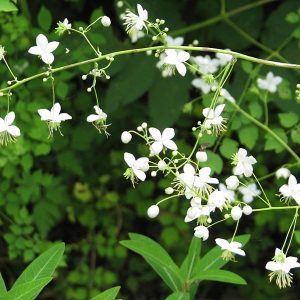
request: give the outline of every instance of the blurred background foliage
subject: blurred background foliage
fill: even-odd
[[[176,200],[165,204],[159,217],[152,221],[146,219],[146,209],[161,197],[168,181],[161,178],[146,181],[134,189],[123,177],[124,170],[123,153],[127,151],[140,155],[147,153],[145,148],[133,142],[128,145],[120,144],[121,132],[136,127],[145,121],[159,128],[175,126],[178,146],[188,152],[195,141],[190,130],[201,117],[201,112],[208,97],[187,106],[187,102],[200,95],[191,85],[192,75],[164,79],[155,65],[157,60],[144,54],[118,57],[109,70],[110,80],[101,81],[97,86],[101,106],[108,115],[109,131],[111,136],[107,139],[85,121],[87,115],[93,111],[94,97],[85,91],[89,84],[81,80],[81,75],[90,71],[93,66],[86,65],[55,74],[57,98],[65,110],[73,116],[73,120],[64,124],[62,129],[64,136],[56,135],[54,140],[49,139],[46,125],[40,121],[37,109],[51,106],[51,87],[39,79],[17,88],[13,95],[11,106],[17,116],[16,122],[23,133],[18,142],[0,150],[0,270],[8,285],[13,282],[25,265],[55,241],[63,241],[67,244],[64,264],[59,270],[55,281],[42,294],[38,299],[84,300],[100,291],[115,285],[122,285],[121,297],[125,299],[163,299],[167,291],[150,267],[139,257],[120,245],[119,241],[127,238],[128,232],[136,232],[148,235],[161,243],[178,262],[184,257],[193,233],[193,227],[183,221],[189,202]],[[228,48],[253,56],[299,63],[300,31],[299,0],[272,1],[164,0],[140,0],[141,4],[148,10],[151,19],[164,18],[172,36],[183,35],[187,46],[196,38],[201,46]],[[76,29],[103,14],[111,16],[113,26],[109,29],[97,25],[88,35],[103,53],[149,45],[152,41],[146,37],[132,45],[125,34],[119,16],[122,11],[114,1],[55,0],[49,1],[21,0],[17,2],[18,12],[0,12],[0,44],[5,46],[8,60],[19,79],[41,71],[44,65],[26,52],[35,42],[36,35],[42,33],[61,43],[55,54],[55,67],[94,57],[93,52],[81,38],[73,34],[57,37],[54,32],[57,22],[67,17]],[[235,271],[248,280],[248,285],[240,287],[216,283],[203,283],[197,299],[299,299],[299,270],[295,276],[295,283],[291,289],[279,290],[268,282],[265,264],[273,255],[274,248],[281,245],[292,215],[281,212],[277,214],[267,212],[242,220],[240,233],[252,233],[252,238],[246,247],[247,257],[228,265],[228,269]],[[230,130],[219,140],[212,138],[207,140],[211,158],[210,166],[217,173],[229,174],[231,169],[228,161],[231,153],[240,145],[248,148],[260,163],[256,166],[257,176],[262,176],[293,160],[287,152],[263,131],[240,115],[230,124]],[[256,75],[264,76],[270,70],[284,78],[279,91],[269,99],[270,125],[293,149],[300,149],[299,105],[295,99],[295,87],[299,80],[299,72],[265,67],[256,68],[253,64],[238,62],[225,88],[238,100],[250,76],[250,83],[255,82]],[[242,107],[258,120],[264,121],[262,95],[251,83],[243,100]],[[212,246],[216,237],[229,237],[234,228],[229,225],[216,227],[209,241],[204,244],[207,250]],[[262,182],[273,201],[280,201],[275,196],[281,183],[272,178]],[[0,64],[1,88],[10,79],[4,65]],[[300,230],[290,253],[299,255]],[[0,103],[1,117],[6,113],[6,100],[2,98]],[[70,54],[65,54],[65,48],[70,48]],[[133,7],[137,1],[130,0]]]

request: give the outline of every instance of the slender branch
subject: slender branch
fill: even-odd
[[[299,209],[300,207],[300,205],[296,205],[298,206],[289,206],[273,207],[275,206],[271,207],[261,208],[257,209],[253,209],[253,212],[260,212],[274,210],[284,210],[295,209]]]
[[[197,30],[206,27],[224,20],[226,18],[234,16],[251,9],[266,4],[277,1],[278,0],[261,0],[263,1],[259,1],[252,3],[246,5],[220,15],[214,17],[204,21],[190,25],[186,27],[175,30],[168,33],[172,36],[184,35],[183,34]]]
[[[166,49],[176,49],[189,51],[208,52],[220,53],[229,54],[236,58],[238,58],[260,64],[267,65],[275,67],[295,69],[300,71],[300,65],[296,64],[287,63],[283,63],[269,60],[257,58],[237,52],[229,50],[225,50],[216,48],[203,47],[181,46],[162,46],[156,46],[143,48],[131,49],[113,52],[108,54],[97,57],[90,59],[78,62],[64,66],[51,69],[51,74],[72,68],[77,67],[81,65],[94,63],[105,59],[109,57],[119,56],[127,54],[140,53],[146,52],[150,50],[153,51],[162,51]],[[23,84],[37,78],[49,76],[49,71],[45,71],[29,77],[19,80],[14,84],[8,87],[1,89],[0,92],[5,92],[10,91]]]

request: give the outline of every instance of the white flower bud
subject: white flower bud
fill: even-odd
[[[158,169],[162,171],[164,171],[166,169],[167,165],[163,160],[160,160],[158,163]]]
[[[124,131],[121,135],[121,141],[125,144],[129,143],[131,141],[132,137],[131,133],[127,131]]]
[[[123,3],[124,5],[123,1],[118,1],[117,4],[118,9],[119,8],[123,7]]]
[[[243,207],[243,213],[246,215],[250,215],[252,212],[253,211],[251,206],[247,205]]]
[[[143,128],[140,126],[138,126],[137,129],[139,132],[143,131]]]
[[[228,177],[225,181],[228,189],[232,190],[236,190],[239,185],[239,180],[237,176],[231,175],[233,176]]]
[[[237,221],[242,217],[242,213],[243,213],[241,208],[238,206],[236,206],[232,208],[231,211],[231,216],[233,220]]]
[[[203,151],[198,151],[196,154],[196,158],[198,162],[206,162],[208,158],[207,153]]]
[[[157,173],[154,171],[152,171],[151,174],[152,177],[156,177]]]
[[[43,82],[46,82],[47,80],[47,78],[45,76],[43,79]]]
[[[90,88],[91,87],[87,88],[87,92],[91,92],[93,90]]]
[[[82,80],[86,80],[87,79],[87,75],[82,75]]]
[[[83,31],[84,30],[83,27],[79,27],[79,31]]]
[[[225,214],[224,217],[226,219],[227,219],[231,216],[229,214]]]
[[[149,207],[147,211],[147,213],[150,219],[151,218],[156,218],[158,216],[159,212],[159,207],[157,205],[153,205]]]
[[[165,193],[169,195],[171,195],[174,191],[175,190],[171,187],[167,187],[165,190]]]
[[[207,219],[207,223],[210,223],[208,224],[212,223],[212,219],[210,217],[208,218]]]
[[[281,178],[281,177],[285,179],[286,179],[290,176],[290,172],[287,168],[283,168],[283,167],[279,169],[275,172],[277,173],[275,174],[277,179]]]
[[[141,126],[143,127],[141,128],[145,128],[143,129],[147,128],[148,124],[145,122],[143,122]]]
[[[179,160],[177,159],[175,159],[174,162],[176,164],[178,164]]]
[[[109,17],[108,16],[104,16],[101,18],[101,22],[104,27],[109,27],[111,25],[111,21]]]
[[[178,154],[178,151],[174,150],[173,152],[172,150],[172,155],[175,156]]]
[[[146,53],[148,56],[152,55],[152,50],[147,50]]]
[[[195,230],[194,235],[196,237],[204,239],[202,240],[204,241],[208,239],[209,235],[209,229],[208,231],[207,227],[201,225],[194,228],[194,232]]]

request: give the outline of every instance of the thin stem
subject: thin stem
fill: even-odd
[[[53,106],[55,103],[55,90],[54,81],[54,77],[52,76],[50,78],[51,80],[52,92],[52,96]]]
[[[236,15],[256,7],[273,2],[278,0],[261,0],[263,1],[259,1],[252,3],[248,4],[228,12],[219,15],[198,23],[193,24],[183,28],[173,31],[170,32],[169,35],[174,36],[182,35],[211,25],[217,23],[221,21],[226,17],[228,18]]]
[[[290,225],[286,236],[282,247],[281,250],[283,250],[284,249],[289,236],[290,236],[291,229],[294,227],[294,224],[298,216],[298,208],[297,208],[294,216],[292,221]],[[290,245],[291,240],[290,238],[289,244],[287,248],[286,253],[288,252],[288,249]]]
[[[231,242],[233,242],[235,235],[236,235],[239,224],[239,220],[238,219],[236,225],[235,230],[232,237]]]
[[[249,114],[241,108],[236,104],[228,101],[229,104],[235,107],[237,111],[238,111],[247,118],[259,127],[266,131],[288,151],[295,159],[299,164],[300,162],[300,158],[297,154],[297,153],[292,150],[288,145],[286,142],[285,142],[275,133],[268,127],[263,124],[254,118]]]
[[[95,96],[98,108],[99,106],[100,108],[99,103],[97,92],[95,86],[93,86],[93,89]]]
[[[263,98],[263,102],[265,114],[265,120],[264,124],[267,126],[268,126],[269,120],[268,105],[267,100],[268,102],[268,92],[266,92]]]
[[[288,68],[293,69],[300,70],[300,65],[294,64],[277,62],[263,59],[256,58],[251,56],[228,50],[224,50],[216,48],[203,47],[181,46],[154,46],[150,47],[124,50],[113,52],[105,55],[99,56],[97,52],[97,57],[90,59],[70,64],[65,66],[54,68],[50,72],[55,73],[82,65],[94,63],[105,59],[108,57],[114,57],[123,55],[128,54],[137,53],[141,53],[146,52],[150,50],[155,51],[155,50],[176,49],[191,51],[208,52],[220,53],[229,54],[236,58],[240,58],[249,61],[260,64],[283,68]],[[48,70],[23,79],[18,81],[14,84],[9,87],[4,88],[0,90],[2,92],[12,90],[18,86],[37,78],[44,77],[48,75]]]
[[[262,192],[264,196],[267,201],[268,206],[271,207],[270,201],[267,196],[263,188],[255,174],[253,172],[253,176],[255,179]]]
[[[293,238],[296,226],[299,215],[298,214],[298,210],[297,208],[294,216],[294,225],[293,223],[292,234],[291,232],[290,237],[288,245],[286,249],[286,253],[285,254],[287,255],[289,249],[292,241],[292,237]]]
[[[4,56],[3,55],[3,60],[10,73],[15,81],[17,81],[17,78],[14,74],[6,60]]]
[[[296,205],[298,206],[285,206],[275,207],[275,206],[264,208],[253,209],[253,212],[261,212],[265,211],[278,210],[283,210],[298,209],[300,208],[300,205]]]

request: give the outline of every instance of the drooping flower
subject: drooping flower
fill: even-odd
[[[233,176],[228,177],[225,181],[228,189],[232,190],[236,190],[239,185],[239,180],[237,176],[231,175]]]
[[[183,169],[183,173],[178,174],[179,184],[180,186],[180,183],[185,191],[185,197],[188,199],[192,198],[193,196],[197,196],[195,191],[193,190],[196,177],[196,171],[194,167],[190,164],[188,163],[184,165]]]
[[[201,225],[194,228],[195,233],[194,231],[194,236],[195,236],[202,239],[204,241],[208,239],[209,235],[209,231],[206,226]]]
[[[291,174],[289,169],[283,167],[279,169],[275,172],[277,173],[275,174],[277,179],[282,178],[287,179],[290,175]]]
[[[288,184],[284,184],[284,185],[280,187],[279,191],[281,195],[281,199],[282,199],[285,201],[289,201],[292,199],[293,199],[297,202],[296,203],[300,205],[300,183],[297,183],[297,180],[294,175],[291,174],[289,177],[288,182]]]
[[[70,24],[67,18],[65,18],[63,22],[60,21],[57,23],[58,27],[54,29],[56,29],[56,33],[58,33],[60,35],[64,34],[65,32],[70,30],[72,27],[71,22]]]
[[[190,59],[190,55],[188,52],[184,51],[179,51],[179,52],[174,49],[166,49],[165,52],[166,56],[163,60],[163,68],[166,68],[170,70],[174,73],[176,68],[180,76],[185,76],[186,72],[186,67],[184,63],[185,62]]]
[[[17,137],[20,136],[20,129],[16,126],[11,124],[14,122],[15,117],[15,113],[13,112],[9,112],[5,117],[4,119],[0,118],[0,144],[5,146],[9,143],[11,142],[15,142]]]
[[[201,74],[211,74],[215,73],[218,69],[219,65],[219,60],[214,58],[213,59],[208,55],[204,56],[199,56],[193,57],[193,61],[195,62],[199,69],[199,72],[201,72]]]
[[[192,80],[192,85],[196,88],[201,90],[204,94],[208,94],[211,90],[211,85],[209,84],[201,78],[196,78]]]
[[[225,104],[220,104],[215,107],[215,109],[211,108],[207,108],[203,109],[202,113],[205,118],[205,120],[203,123],[204,128],[208,130],[212,130],[215,134],[219,134],[221,132],[226,128],[225,124],[225,120],[221,115],[225,106]]]
[[[36,42],[37,46],[33,46],[27,51],[31,54],[40,56],[43,62],[47,64],[52,64],[54,60],[54,55],[51,53],[58,47],[59,43],[59,42],[54,41],[52,42],[48,42],[48,40],[46,36],[42,34],[39,34],[36,39]]]
[[[195,181],[194,186],[196,187],[197,193],[197,194],[202,195],[208,195],[212,190],[213,189],[211,185],[209,184],[218,184],[219,182],[220,181],[216,178],[210,177],[211,169],[210,167],[203,167],[205,168],[201,168],[198,173],[198,176],[195,177]]]
[[[0,61],[4,58],[6,51],[5,53],[5,49],[1,44],[0,47]]]
[[[158,155],[163,149],[163,147],[165,147],[172,150],[177,150],[177,146],[173,140],[172,142],[173,137],[175,136],[175,132],[173,128],[165,128],[163,132],[161,133],[157,128],[149,127],[149,132],[154,141],[150,147],[152,153],[156,154]]]
[[[60,130],[61,122],[68,120],[73,118],[68,114],[66,113],[60,113],[61,109],[61,105],[59,103],[55,103],[51,109],[52,110],[44,109],[39,109],[38,112],[40,116],[42,121],[46,121],[49,129],[49,136],[53,136],[54,131],[59,131],[61,135],[63,135],[61,131]]]
[[[257,81],[258,87],[263,90],[266,90],[271,93],[275,93],[277,90],[277,86],[282,82],[282,78],[278,76],[273,76],[275,75],[271,72],[268,72],[265,79],[258,78]]]
[[[124,175],[126,179],[130,179],[134,187],[135,181],[136,183],[136,178],[142,181],[146,180],[146,176],[145,172],[148,171],[149,167],[149,159],[145,157],[142,157],[138,159],[135,159],[134,155],[130,153],[125,152],[124,155],[124,159],[127,164],[130,167],[125,171]]]
[[[292,256],[288,257],[284,254],[282,250],[276,248],[275,252],[275,256],[273,257],[272,261],[267,262],[266,267],[267,271],[268,270],[272,272],[269,274],[270,283],[272,281],[275,276],[276,278],[276,284],[280,287],[278,288],[283,288],[290,287],[292,282],[292,274],[290,271],[291,269],[300,267],[300,263],[297,262],[297,258]]]
[[[102,111],[102,109],[98,108],[100,107],[96,105],[94,107],[96,114],[92,114],[87,117],[87,122],[93,123],[93,124],[97,130],[101,133],[102,131],[107,135],[105,136],[109,136],[109,134],[107,131],[107,127],[110,126],[106,124],[107,114]]]
[[[228,64],[228,63],[232,61],[233,57],[232,55],[223,53],[216,53],[216,58],[220,61],[218,62],[220,66],[224,66]],[[227,49],[225,50],[229,50],[231,49]]]
[[[229,202],[233,202],[235,198],[235,192],[232,190],[227,189],[227,187],[222,183],[219,184],[219,189],[225,196],[225,197],[228,201]]]
[[[130,36],[135,35],[144,28],[147,29],[146,21],[148,20],[148,14],[147,10],[143,9],[143,7],[139,4],[137,4],[137,10],[138,14],[136,14],[128,10],[125,15],[124,18],[124,25],[126,26],[126,30],[127,32]]]
[[[253,173],[253,169],[252,165],[256,163],[257,162],[255,158],[252,156],[247,156],[247,150],[240,148],[238,152],[233,156],[233,164],[236,165],[233,170],[234,175],[245,175],[246,177],[250,177]]]
[[[250,184],[246,186],[242,186],[238,188],[239,192],[243,195],[243,201],[246,203],[251,203],[254,199],[256,197],[260,195],[261,193],[261,192],[257,187],[255,183],[250,183]]]
[[[246,255],[244,251],[245,250],[240,249],[242,246],[242,244],[238,242],[232,241],[233,242],[228,242],[227,240],[219,238],[218,238],[216,239],[215,240],[217,245],[221,247],[222,250],[224,250],[221,257],[225,260],[227,261],[232,260],[230,261],[234,261],[234,257],[233,253],[236,254],[243,256],[245,256]]]

